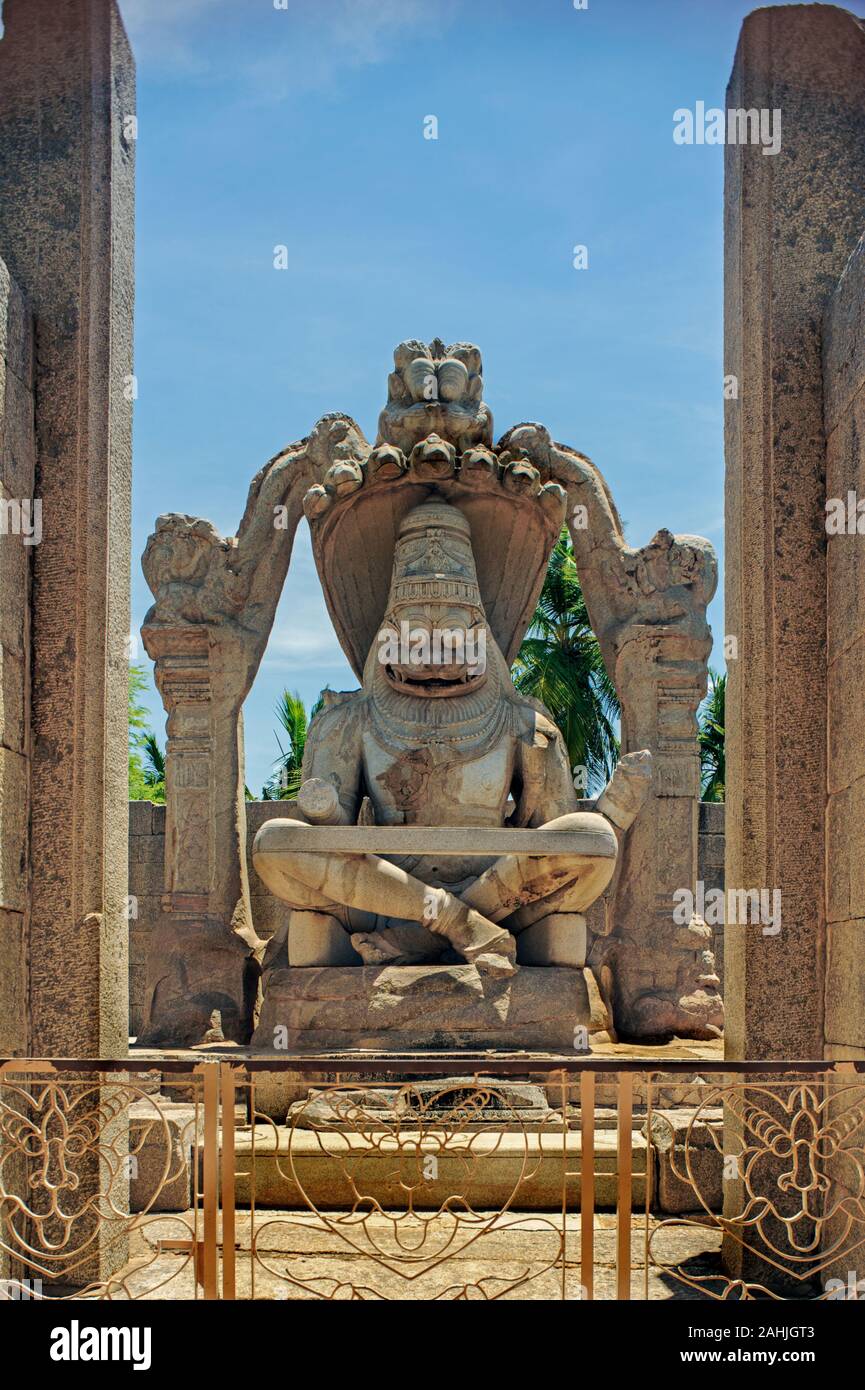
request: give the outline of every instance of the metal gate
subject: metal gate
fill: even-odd
[[[136,1061],[8,1060],[0,1069],[0,1291],[7,1298],[196,1299],[549,1299],[865,1297],[865,1064],[670,1062],[658,1068],[613,1058],[457,1057],[231,1057]]]

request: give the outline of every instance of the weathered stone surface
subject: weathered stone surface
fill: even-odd
[[[413,446],[433,435],[441,437],[465,452],[477,445],[492,446],[493,416],[481,398],[483,388],[481,354],[473,344],[457,343],[448,348],[438,339],[428,345],[413,339],[400,344],[394,351],[395,370],[388,379],[388,402],[380,416],[377,445],[390,444],[409,455]]]
[[[135,110],[134,65],[114,0],[6,0],[0,55],[0,253],[38,321],[38,351],[34,360],[37,454],[35,490],[42,507],[42,539],[32,552],[31,711],[29,966],[29,1051],[34,1055],[122,1056],[127,1038],[126,952],[127,762],[132,327],[133,183],[134,144],[127,125]],[[16,488],[26,486],[32,455],[21,390],[16,385],[18,426],[5,434],[3,456]],[[26,388],[27,332],[19,314],[10,341]]]
[[[668,1214],[721,1212],[723,1203],[723,1119],[721,1110],[701,1110],[699,1118],[695,1117],[694,1111],[683,1110],[653,1111],[652,1137],[657,1166],[655,1181],[655,1208]]]
[[[865,534],[857,506],[865,495],[865,356],[862,325],[865,314],[865,237],[853,252],[823,318],[824,415],[827,433],[826,478],[827,524],[829,507],[838,505],[848,518],[845,528],[833,527],[827,539],[827,710],[828,732],[826,835],[827,862],[826,959],[824,1046],[857,1047],[859,1058],[865,1058],[865,821],[865,739],[862,732],[862,692],[865,687]]]
[[[25,911],[28,901],[27,867],[28,823],[27,819],[29,767],[26,757],[0,746],[0,906],[20,912]]]
[[[486,1086],[474,1076],[411,1081],[394,1087],[311,1090],[306,1098],[292,1103],[287,1113],[286,1124],[297,1129],[337,1129],[351,1132],[379,1128],[384,1130],[409,1126],[413,1117],[428,1122],[431,1118],[461,1127],[465,1124],[493,1124],[503,1130],[528,1124],[538,1125],[562,1122],[550,1108],[544,1089],[531,1083],[494,1079]]]
[[[258,990],[259,972],[256,956],[241,936],[226,929],[222,922],[209,920],[189,921],[164,913],[152,933],[148,945],[143,1021],[139,1041],[143,1046],[191,1046],[202,1042],[211,1024],[212,1012],[219,1010],[226,1039],[242,1043],[248,1039],[248,1021],[253,1015]]]
[[[26,757],[29,763],[29,672],[22,656],[11,652],[0,642],[0,742],[2,746]]]
[[[23,661],[29,640],[30,612],[30,588],[33,547],[25,544],[20,536],[11,531],[0,537],[0,590],[5,597],[0,610],[0,643],[4,651]],[[15,506],[21,497],[4,482],[0,480],[0,502],[5,514],[8,506]],[[32,484],[27,496],[32,496]]]
[[[137,959],[146,960],[147,942],[161,915],[161,898],[143,893],[142,864],[161,863],[164,855],[164,828],[165,806],[133,801],[130,805],[130,894],[134,895],[136,916],[130,923],[130,951],[135,951]],[[308,966],[321,957],[324,932],[313,927],[307,932],[301,928],[297,945],[303,959],[292,960],[291,943],[294,933],[292,923],[304,914],[292,914],[292,909],[272,896],[254,873],[249,881],[256,934],[267,940],[278,930],[289,939],[289,963]],[[144,970],[130,962],[130,1034],[140,1033],[144,1003]],[[274,816],[274,802],[247,802],[247,856],[259,827]],[[708,888],[723,887],[723,869],[708,870],[703,863],[704,846],[713,839],[712,831],[700,829],[700,876]],[[320,963],[361,964],[340,925],[334,932],[332,941],[341,958]],[[701,825],[717,828],[723,841],[724,803],[701,803]],[[587,911],[587,930],[594,936],[603,925],[605,902],[603,896]],[[713,943],[716,959],[716,973],[721,976],[723,957],[723,925],[715,928]],[[592,802],[580,802],[580,810],[589,810]],[[347,942],[348,958],[343,957]],[[715,853],[713,859],[724,858]]]
[[[3,528],[0,532],[0,1054],[26,1055],[30,1035],[27,978],[29,882],[30,707],[30,655],[32,546],[13,529],[17,521],[12,508],[34,497],[35,453],[32,382],[32,322],[29,309],[4,262],[0,259],[0,505],[3,509]]]
[[[592,813],[575,812],[566,826],[529,830],[464,826],[378,825],[369,827],[357,825],[311,825],[303,822],[277,818],[266,822],[257,836],[257,854],[294,852],[409,855],[419,854],[465,859],[467,847],[481,858],[507,854],[586,856],[615,859],[617,852],[616,838],[607,821]]]
[[[275,971],[270,976],[253,1044],[256,1049],[307,1052],[357,1048],[391,1051],[420,1049],[513,1048],[573,1049],[575,1029],[590,1024],[587,990],[580,971],[553,967],[524,967],[510,979],[492,980],[468,965],[288,969]]]
[[[351,938],[341,923],[327,913],[307,911],[290,910],[287,945],[287,963],[294,967],[326,965],[342,966],[363,964],[362,958],[351,944]]]
[[[759,9],[744,21],[727,97],[728,108],[780,109],[783,120],[780,153],[767,157],[757,145],[728,144],[725,153],[725,373],[737,377],[739,397],[726,402],[726,627],[738,642],[738,658],[730,662],[727,695],[727,887],[781,888],[783,931],[773,938],[750,926],[727,932],[725,964],[729,1055],[735,1058],[821,1057],[824,1043],[825,880],[840,845],[825,833],[827,698],[827,593],[831,634],[836,594],[828,590],[826,555],[826,428],[849,400],[859,352],[843,325],[856,318],[848,302],[827,337],[830,382],[824,392],[821,320],[865,221],[865,31],[857,17],[831,5],[800,5]]]
[[[865,234],[863,234],[853,250],[835,289],[825,315],[823,327],[824,417],[826,431],[830,435],[849,413],[852,405],[861,394],[865,373]],[[828,496],[842,495],[832,489],[833,478],[830,472],[827,477]]]
[[[701,802],[699,809],[699,827],[701,835],[724,835],[725,829],[725,803],[721,802]]]
[[[586,954],[586,918],[579,913],[551,914],[519,934],[517,958],[521,965],[545,965],[564,966],[581,969],[585,966]]]
[[[9,911],[0,906],[0,1055],[13,1056],[25,1055],[27,1050],[27,966],[26,917],[24,913]]]
[[[160,1097],[152,1102],[138,1101],[129,1107],[130,1212],[178,1212],[187,1210],[192,1204],[193,1190],[192,1152],[200,1138],[201,1117],[195,1106],[172,1103]]]
[[[865,1059],[865,967],[862,960],[865,955],[865,918],[859,916],[853,920],[828,922],[826,932],[826,1044],[858,1050],[855,1055]],[[853,1052],[845,1052],[844,1056],[851,1056]],[[860,859],[859,872],[863,863]]]
[[[350,1136],[341,1131],[270,1128],[255,1137],[254,1155],[249,1134],[237,1133],[238,1203],[248,1203],[254,1164],[256,1205],[264,1209],[304,1206],[309,1202],[319,1211],[350,1208],[358,1191],[385,1209],[405,1213],[407,1187],[411,1186],[415,1211],[435,1211],[456,1194],[463,1195],[476,1212],[495,1211],[510,1204],[519,1211],[562,1209],[562,1149],[575,1176],[567,1181],[571,1210],[580,1208],[580,1133],[562,1134],[561,1127],[503,1133],[492,1125],[487,1133],[481,1126],[461,1143],[449,1142],[433,1118],[422,1130],[401,1126],[397,1141],[372,1130]],[[595,1207],[614,1208],[617,1195],[615,1131],[599,1131],[596,1135]],[[642,1134],[633,1134],[632,1199],[635,1209],[646,1204],[647,1146]],[[437,1159],[434,1174],[423,1166],[423,1157],[432,1152]]]

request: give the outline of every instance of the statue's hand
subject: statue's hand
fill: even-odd
[[[628,829],[635,819],[648,796],[651,788],[653,772],[651,751],[641,750],[628,753],[621,757],[611,778],[595,805],[595,810],[606,816],[615,826],[622,830]]]
[[[310,824],[333,825],[350,823],[350,818],[340,803],[336,786],[330,781],[319,778],[309,778],[302,783],[297,796],[298,809]]]

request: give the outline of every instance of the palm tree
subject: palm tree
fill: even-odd
[[[709,690],[698,711],[699,739],[701,764],[702,799],[708,801],[725,801],[725,699],[726,677],[709,668]]]
[[[144,666],[134,664],[129,666],[128,758],[129,800],[148,800],[160,803],[165,801],[165,778],[164,756],[155,734],[148,726],[148,711],[141,698],[148,689],[147,675]]]
[[[607,781],[617,761],[620,747],[615,726],[621,712],[617,696],[604,664],[597,638],[592,630],[582,592],[568,532],[563,530],[551,558],[536,611],[512,669],[516,689],[543,702],[563,734],[572,768],[585,770],[583,788],[588,796]]]
[[[274,773],[261,791],[264,800],[295,799],[301,783],[301,769],[308,730],[312,720],[324,706],[324,692],[320,694],[308,714],[299,692],[284,690],[276,706],[276,715],[287,738],[285,749],[277,731],[276,738],[280,751],[280,757],[276,760]]]
[[[140,746],[142,751],[144,763],[144,780],[147,785],[153,787],[162,786],[164,791],[165,771],[165,755],[154,732],[148,728],[143,734]]]

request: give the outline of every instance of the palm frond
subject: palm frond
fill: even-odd
[[[262,798],[269,800],[295,799],[302,781],[302,767],[309,727],[314,717],[324,707],[324,691],[319,695],[308,714],[300,693],[284,690],[276,706],[276,714],[280,726],[287,739],[285,747],[278,730],[275,735],[280,754],[274,765],[274,771],[263,789]]]
[[[165,758],[156,736],[152,730],[147,730],[142,737],[141,745],[143,760],[145,781],[152,785],[164,781],[165,777]]]
[[[516,689],[541,701],[546,706],[563,735],[572,767],[586,769],[589,790],[597,788],[609,779],[618,758],[619,746],[616,727],[620,714],[619,702],[590,623],[568,534],[564,530],[554,550],[533,619],[512,668]]]
[[[723,801],[725,797],[725,710],[726,676],[710,668],[708,692],[698,711],[699,740],[701,764],[701,794],[703,799],[709,801]]]

